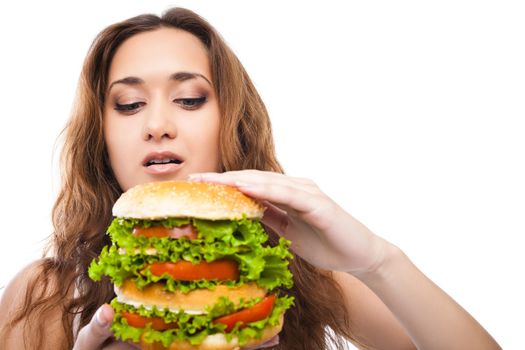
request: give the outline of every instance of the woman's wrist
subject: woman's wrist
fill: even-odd
[[[408,260],[408,258],[400,248],[378,236],[377,237],[373,244],[375,253],[377,257],[376,262],[367,269],[362,271],[350,272],[356,277],[366,284],[375,284],[387,281],[395,277],[396,271],[404,260]]]

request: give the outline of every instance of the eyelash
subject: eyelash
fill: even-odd
[[[195,110],[199,108],[203,104],[207,101],[206,95],[202,97],[194,98],[185,98],[175,99],[174,101],[181,105],[181,107],[187,110]],[[139,106],[144,104],[144,102],[136,102],[129,104],[120,104],[116,103],[114,109],[121,112],[126,113],[135,112],[139,107]],[[190,101],[192,105],[185,105],[184,101],[187,102]]]

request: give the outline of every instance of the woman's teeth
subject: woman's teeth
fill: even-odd
[[[166,158],[164,159],[154,159],[149,161],[147,165],[147,166],[155,164],[163,164],[172,163],[179,164],[182,162],[176,159]]]

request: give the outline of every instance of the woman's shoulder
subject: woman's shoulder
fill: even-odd
[[[32,262],[19,271],[7,285],[2,295],[0,302],[0,312],[3,316],[0,319],[0,329],[2,337],[0,337],[0,348],[25,348],[24,342],[30,333],[28,330],[34,330],[41,327],[42,320],[39,317],[45,309],[45,317],[46,337],[50,336],[49,344],[53,344],[57,341],[62,341],[58,339],[53,339],[53,334],[57,335],[63,332],[46,332],[48,330],[61,328],[62,308],[60,304],[56,304],[40,305],[40,311],[33,308],[39,304],[34,302],[44,300],[48,297],[59,287],[59,283],[57,274],[45,268],[49,261],[48,259],[44,258]],[[28,313],[32,307],[36,312]]]
[[[0,308],[4,311],[7,307],[11,308],[14,306],[12,302],[21,299],[26,293],[30,281],[35,279],[37,276],[43,272],[43,267],[45,263],[45,259],[40,259],[34,261],[27,265],[16,274],[7,285],[2,295],[2,298],[0,304]],[[52,276],[49,277],[53,280]]]

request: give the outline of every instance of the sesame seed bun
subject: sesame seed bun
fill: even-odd
[[[193,218],[209,220],[237,220],[245,217],[249,219],[261,219],[265,208],[255,200],[247,196],[232,186],[199,182],[177,181],[164,181],[140,184],[123,193],[113,206],[113,215],[118,218],[133,219],[160,220],[168,218]],[[203,288],[193,289],[185,293],[180,290],[166,291],[164,282],[149,283],[142,288],[137,288],[134,280],[131,276],[119,286],[115,286],[116,301],[137,308],[144,307],[149,310],[154,307],[175,313],[183,311],[190,315],[204,314],[208,312],[208,308],[219,303],[221,297],[225,297],[237,306],[243,300],[250,300],[266,297],[267,290],[258,286],[257,282],[244,282],[237,286],[231,287],[218,283],[213,289]],[[233,335],[229,342],[225,333],[215,333],[207,336],[197,345],[193,345],[188,341],[189,337],[179,337],[166,348],[159,342],[149,343],[142,339],[141,343],[142,349],[157,350],[240,350],[238,335]],[[282,314],[277,325],[268,325],[262,331],[261,339],[252,338],[242,347],[253,347],[268,341],[282,330],[284,318]],[[158,254],[156,248],[149,246],[139,248],[133,247],[119,248],[119,253],[144,254],[150,256]]]
[[[249,219],[262,218],[264,207],[235,188],[230,186],[198,182],[176,181],[163,181],[140,184],[123,193],[113,206],[113,215],[117,217],[143,219],[162,219],[170,217],[193,217],[202,219],[215,220],[226,219],[230,220],[241,219],[245,215]]]
[[[137,288],[135,283],[129,279],[124,281],[121,287],[115,287],[115,291],[120,302],[136,306],[141,305],[148,307],[168,308],[175,312],[181,310],[194,313],[205,313],[205,306],[211,306],[217,303],[221,296],[226,296],[232,303],[239,304],[241,299],[248,300],[260,297],[263,298],[266,293],[265,289],[258,287],[256,283],[248,283],[235,287],[230,287],[223,285],[217,285],[214,290],[204,289],[198,289],[185,293],[181,291],[169,292],[165,291],[163,283],[155,283],[148,285],[141,289]]]

